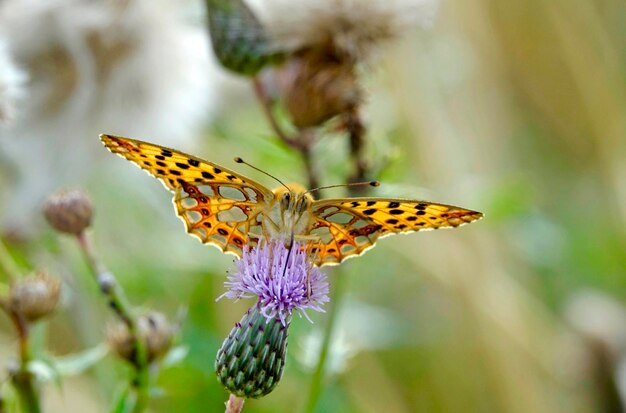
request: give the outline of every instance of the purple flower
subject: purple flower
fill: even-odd
[[[236,262],[237,270],[228,275],[228,281],[224,284],[229,290],[217,299],[225,297],[232,299],[250,298],[255,296],[259,297],[258,305],[261,312],[267,319],[279,318],[282,324],[286,325],[293,310],[297,310],[299,315],[303,315],[311,322],[305,310],[310,309],[320,312],[324,311],[320,306],[329,301],[328,295],[329,287],[325,274],[308,259],[303,243],[293,242],[290,250],[281,242],[261,242],[254,248],[245,247],[241,260]]]

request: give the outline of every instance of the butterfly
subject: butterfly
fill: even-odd
[[[339,264],[346,259],[360,255],[375,245],[378,238],[394,234],[459,226],[482,218],[482,213],[454,206],[418,200],[377,198],[347,198],[314,200],[309,191],[297,184],[283,185],[273,191],[247,177],[217,164],[165,147],[133,139],[103,134],[100,138],[108,150],[132,162],[162,182],[174,195],[173,201],[177,214],[185,224],[188,233],[199,238],[201,242],[215,246],[224,252],[241,257],[244,247],[257,245],[261,239],[288,241],[292,239],[306,242],[314,264],[319,266]]]

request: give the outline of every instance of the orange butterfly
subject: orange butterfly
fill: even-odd
[[[378,238],[393,234],[459,226],[482,218],[482,213],[454,206],[417,200],[374,198],[315,199],[300,185],[281,186],[273,191],[247,177],[221,166],[187,154],[153,144],[131,139],[103,134],[99,137],[110,151],[127,159],[157,178],[173,193],[177,215],[183,220],[189,233],[225,252],[241,257],[243,247],[248,244],[255,245],[261,237],[289,241],[293,233],[296,240],[309,241],[309,250],[316,265],[336,265],[348,258],[360,255],[373,246]]]

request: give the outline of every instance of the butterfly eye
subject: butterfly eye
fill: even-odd
[[[284,193],[281,199],[281,206],[283,209],[287,209],[289,207],[290,203],[291,197],[289,193]]]
[[[298,203],[297,209],[299,213],[303,213],[308,209],[309,203],[307,199],[308,198],[302,198]]]

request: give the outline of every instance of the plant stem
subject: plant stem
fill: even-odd
[[[120,286],[112,273],[107,270],[104,266],[97,258],[93,248],[89,239],[84,232],[76,236],[81,250],[101,290],[108,302],[108,304],[115,313],[128,327],[132,334],[135,329],[135,321],[131,314]]]
[[[348,183],[361,182],[367,180],[368,170],[368,165],[365,156],[365,139],[364,141],[365,128],[360,118],[357,107],[345,114],[345,125],[349,135],[350,149],[350,155],[353,165],[352,175],[348,179]],[[347,188],[352,196],[361,195],[364,188],[356,186]]]
[[[291,138],[280,126],[273,113],[272,106],[272,101],[265,91],[261,80],[256,76],[253,80],[253,89],[257,98],[261,105],[264,114],[267,118],[271,127],[280,139],[293,148],[297,148],[299,145],[296,139]]]
[[[8,314],[12,321],[17,332],[19,349],[19,367],[11,373],[11,380],[19,396],[20,403],[25,413],[40,413],[41,411],[38,394],[34,382],[35,377],[28,369],[28,365],[31,359],[30,348],[30,331],[28,323],[21,314],[13,310],[9,304],[4,300],[0,300],[0,307]]]
[[[309,393],[307,403],[304,410],[305,413],[313,413],[321,396],[323,380],[330,347],[342,301],[345,284],[344,276],[338,273],[334,278],[333,293],[330,301],[332,305],[328,312],[328,316],[321,345],[318,361],[309,387]]]
[[[24,412],[25,413],[40,413],[41,409],[37,392],[34,385],[34,379],[33,374],[25,370],[21,369],[13,375],[12,380],[16,390],[19,395],[20,403]]]
[[[317,171],[316,171],[312,157],[312,148],[314,140],[314,132],[310,129],[306,130],[301,130],[301,137],[302,135],[301,141],[306,142],[301,146],[300,152],[305,168],[306,173],[308,180],[308,185],[309,189],[316,188],[320,186]],[[317,196],[317,191],[313,193],[316,198]]]
[[[244,398],[240,398],[232,394],[229,396],[229,400],[225,403],[226,406],[225,413],[240,413],[243,409],[244,404],[245,400]]]
[[[286,144],[293,149],[299,152],[303,161],[308,181],[308,186],[310,189],[319,187],[319,182],[318,175],[313,163],[312,154],[312,147],[315,141],[315,135],[313,129],[306,129],[300,130],[298,134],[294,137],[289,136],[280,126],[272,110],[272,102],[266,93],[261,80],[256,76],[253,80],[253,85],[254,91],[260,103],[264,113],[268,120],[271,127],[279,138]]]
[[[20,277],[21,273],[17,265],[6,247],[4,242],[0,237],[0,267],[8,276],[11,280],[15,281]]]
[[[120,320],[125,323],[131,336],[135,350],[136,357],[133,364],[134,368],[134,377],[131,378],[131,388],[134,390],[136,397],[132,412],[139,413],[146,409],[149,399],[149,365],[147,361],[147,355],[146,344],[141,338],[136,320],[133,316],[124,295],[123,291],[112,273],[98,260],[90,241],[83,231],[77,237],[78,244],[99,286],[101,291],[107,300],[109,306]]]

